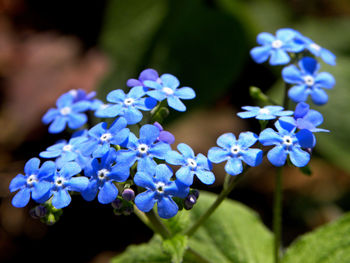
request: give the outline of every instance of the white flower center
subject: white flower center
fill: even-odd
[[[100,138],[100,141],[105,142],[105,141],[109,141],[112,137],[112,134],[108,133],[103,134]]]
[[[30,175],[27,179],[27,184],[30,185],[31,185],[35,182],[37,182],[37,180],[36,175]]]
[[[63,177],[57,177],[55,180],[55,185],[59,187],[63,186],[63,185],[65,181]]]
[[[309,86],[310,86],[314,85],[315,81],[313,77],[309,75],[308,75],[304,77],[305,84]]]
[[[98,171],[97,174],[98,178],[101,180],[105,179],[109,173],[110,172],[106,169],[102,169]]]
[[[232,146],[230,150],[231,150],[231,153],[235,155],[239,153],[241,149],[238,145],[233,145],[235,146]]]
[[[310,45],[309,43],[309,47],[312,49],[316,49],[314,50],[319,51],[321,50],[321,47],[315,43],[311,43]]]
[[[156,185],[156,191],[159,193],[164,193],[164,189],[165,185],[163,182],[158,182]]]
[[[61,114],[65,116],[66,115],[70,114],[71,112],[71,108],[69,107],[65,107],[61,109],[60,112]]]
[[[162,90],[166,95],[172,95],[174,92],[174,90],[168,87],[163,87]]]
[[[315,82],[313,77],[309,75],[308,75],[304,77],[305,84],[309,86],[310,86],[314,85],[314,81]]]
[[[71,151],[73,147],[72,145],[68,144],[66,145],[62,148],[64,152],[65,151]]]
[[[130,106],[134,103],[134,99],[130,98],[128,98],[124,100],[124,104],[127,106]]]
[[[293,139],[289,136],[284,136],[283,139],[283,143],[287,146],[289,146],[293,144]]]
[[[197,163],[194,159],[190,158],[188,158],[187,161],[188,166],[190,166],[192,168],[196,168],[197,167]]]
[[[271,45],[273,48],[278,49],[276,48],[281,48],[283,44],[283,42],[282,41],[277,39],[278,40],[274,40]]]
[[[269,110],[265,108],[261,108],[259,111],[260,114],[270,114],[270,111]]]
[[[70,94],[74,97],[76,97],[78,95],[78,91],[75,89],[73,89],[69,91],[69,95]]]
[[[140,152],[138,153],[144,154],[148,152],[148,148],[150,148],[145,144],[142,144],[138,145],[137,150]]]

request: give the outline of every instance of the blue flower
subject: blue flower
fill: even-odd
[[[72,137],[68,142],[64,140],[57,143],[49,147],[44,151],[39,154],[40,157],[45,158],[57,158],[56,163],[58,167],[62,167],[63,164],[70,161],[75,161],[81,153],[80,150],[80,145],[88,139],[86,136],[79,136],[77,137]]]
[[[175,138],[173,134],[169,132],[164,130],[161,124],[157,122],[156,121],[153,125],[157,127],[158,128],[160,132],[158,137],[157,140],[160,141],[170,144],[173,144],[175,142]]]
[[[279,120],[290,123],[295,126],[298,130],[306,129],[312,132],[312,133],[317,132],[329,132],[329,130],[328,130],[316,127],[323,123],[323,118],[322,114],[315,110],[309,108],[311,107],[306,103],[302,102],[301,102],[296,105],[296,106],[294,114],[294,117],[281,117]],[[313,136],[313,144],[312,149],[316,144],[316,139],[314,135]]]
[[[86,93],[86,91],[82,89],[73,89],[68,92],[68,93],[72,95],[74,97],[74,101],[73,102],[85,101],[92,102],[92,99],[96,96],[96,92],[95,91],[89,92],[91,93]]]
[[[148,80],[155,81],[160,81],[159,76],[157,71],[153,69],[144,69],[140,74],[138,79],[129,79],[127,82],[127,86],[129,87],[142,86],[146,87],[144,85],[144,81]]]
[[[336,57],[333,53],[326,49],[320,46],[314,42],[309,38],[305,37],[300,34],[296,37],[296,41],[297,41],[303,44],[305,48],[306,49],[312,54],[317,57],[321,57],[324,62],[330,65],[336,65]]]
[[[297,84],[290,88],[288,92],[288,96],[295,102],[305,102],[310,94],[312,100],[315,104],[320,105],[325,104],[328,100],[328,96],[324,89],[331,89],[335,85],[335,81],[334,77],[330,74],[326,72],[317,73],[320,66],[314,58],[308,57],[303,57],[299,62],[299,70],[295,65],[291,65],[284,68],[282,72],[283,79],[286,83]]]
[[[284,165],[288,156],[293,164],[298,167],[303,167],[309,162],[310,158],[310,154],[300,148],[311,148],[313,145],[313,134],[308,130],[304,129],[299,131],[300,132],[295,133],[296,127],[290,123],[278,120],[275,125],[278,131],[277,132],[270,128],[265,129],[260,133],[259,140],[264,146],[268,146],[275,145],[275,147],[270,150],[267,155],[268,160],[274,165],[278,167]]]
[[[150,111],[156,106],[157,102],[155,99],[147,97],[143,97],[145,94],[145,89],[141,86],[136,86],[130,90],[128,94],[125,94],[123,90],[118,89],[110,92],[107,96],[107,101],[111,103],[103,109],[100,109],[98,115],[101,117],[112,117],[121,116],[126,119],[128,124],[135,124],[141,121],[143,117],[143,115],[140,110],[145,111]]]
[[[107,204],[110,203],[116,199],[118,195],[118,190],[113,182],[125,182],[129,176],[130,169],[128,165],[120,163],[115,164],[116,162],[116,150],[112,148],[102,157],[100,162],[96,158],[92,160],[91,167],[90,169],[85,170],[85,175],[91,178],[88,186],[81,194],[84,199],[88,201],[92,201],[96,196],[98,191],[98,201],[103,204]]]
[[[110,145],[119,145],[126,141],[129,135],[130,131],[127,127],[126,129],[127,124],[126,120],[122,117],[120,117],[113,122],[109,129],[107,127],[107,123],[103,122],[100,123],[91,128],[88,133],[89,137],[88,141],[81,145],[81,152],[87,156],[91,154],[95,157],[101,157],[110,150]]]
[[[26,164],[24,168],[25,175],[19,174],[11,181],[9,188],[11,192],[18,191],[16,195],[12,198],[12,205],[16,207],[23,207],[27,205],[29,201],[31,196],[36,201],[40,203],[45,202],[48,198],[48,193],[50,192],[51,184],[44,179],[54,175],[56,168],[55,163],[51,161],[45,161],[39,169],[40,161],[38,158],[31,158]]]
[[[104,110],[108,107],[112,106],[112,104],[106,103],[98,99],[94,99],[91,103],[91,107],[90,108],[93,112],[94,110],[94,115],[97,117],[104,118],[105,116]]]
[[[58,133],[62,132],[65,128],[68,123],[68,128],[75,129],[79,128],[87,122],[87,116],[81,112],[89,110],[91,102],[85,101],[81,101],[74,103],[74,98],[71,94],[65,93],[59,97],[56,103],[57,108],[53,108],[49,109],[43,117],[42,120],[44,124],[48,124],[48,123],[52,122],[49,128],[49,133]]]
[[[251,118],[253,117],[259,120],[271,120],[276,118],[276,117],[292,115],[294,111],[284,111],[284,108],[280,106],[266,106],[262,108],[255,106],[245,106],[241,109],[246,110],[246,112],[240,112],[236,114],[241,118]]]
[[[159,142],[158,139],[160,132],[158,128],[153,125],[147,124],[142,126],[139,132],[141,138],[137,139],[133,133],[130,133],[129,139],[127,145],[128,150],[118,150],[117,161],[121,163],[128,163],[130,167],[137,161],[138,161],[137,167],[138,171],[148,172],[154,169],[157,163],[153,159],[154,157],[159,159],[164,160],[167,153],[171,148],[169,144],[163,142]]]
[[[68,191],[73,191],[80,192],[84,191],[88,186],[89,182],[88,178],[83,176],[73,177],[81,172],[81,168],[77,163],[73,162],[68,162],[52,177],[49,178],[52,184],[51,191],[52,196],[53,194],[52,203],[53,206],[58,209],[63,208],[69,205],[71,201],[71,197]]]
[[[164,74],[160,77],[161,83],[158,81],[144,81],[144,86],[154,89],[147,92],[149,96],[154,98],[159,101],[167,100],[168,105],[172,108],[178,111],[186,111],[186,107],[180,99],[193,99],[196,95],[193,89],[189,87],[178,88],[180,84],[179,80],[174,76],[170,74]]]
[[[176,215],[178,211],[178,205],[173,201],[172,197],[177,197],[184,198],[188,195],[189,191],[188,187],[176,181],[172,181],[171,178],[173,174],[172,170],[168,166],[164,164],[160,164],[154,169],[152,174],[141,172],[137,172],[134,178],[135,184],[148,190],[145,191],[137,195],[135,199],[135,203],[139,210],[145,212],[149,212],[157,202],[158,213],[161,218],[167,219],[172,217]]]
[[[323,123],[323,118],[322,114],[315,110],[309,108],[311,107],[306,103],[302,102],[301,102],[296,105],[296,106],[294,114],[294,117],[281,117],[280,120],[282,121],[291,123],[299,129],[306,129],[312,132],[329,132],[329,130],[318,128],[316,127]]]
[[[170,164],[183,166],[176,172],[176,176],[178,180],[184,184],[189,186],[193,184],[193,178],[195,174],[201,182],[208,185],[213,184],[215,180],[215,176],[210,170],[212,169],[212,165],[204,155],[200,153],[196,156],[191,148],[187,144],[181,143],[176,148],[181,152],[174,151],[170,151],[166,156],[166,161]]]
[[[262,150],[253,148],[249,148],[257,142],[257,135],[251,132],[244,132],[239,134],[238,141],[233,133],[226,133],[222,135],[217,139],[217,144],[221,147],[213,147],[209,150],[208,154],[208,158],[211,162],[216,163],[220,163],[226,161],[225,170],[227,173],[234,176],[239,174],[243,172],[243,167],[242,160],[250,166],[255,166],[259,165],[262,161],[263,154]]]
[[[261,45],[261,46],[253,48],[250,52],[253,59],[256,63],[262,63],[268,60],[269,56],[270,58],[269,63],[272,65],[282,65],[290,63],[290,57],[287,52],[291,52],[296,53],[301,51],[304,49],[304,45],[295,41],[295,37],[300,34],[300,33],[292,29],[285,28],[287,29],[280,29],[276,31],[276,36],[266,32],[260,33],[257,37],[257,43]]]

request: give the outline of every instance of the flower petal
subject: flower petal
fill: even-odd
[[[155,196],[156,192],[149,190],[146,191],[141,193],[136,196],[135,200],[135,204],[139,210],[143,211],[144,212],[149,212],[153,207],[156,202]]]
[[[23,207],[27,205],[30,199],[30,194],[31,192],[29,188],[24,188],[18,192],[13,198],[12,201],[12,205],[15,207],[19,208]]]
[[[158,212],[159,216],[164,219],[168,219],[176,215],[178,211],[178,207],[176,203],[169,197],[164,196],[164,197],[159,200],[157,204]]]
[[[178,97],[174,96],[169,96],[167,99],[167,100],[169,107],[170,107],[178,111],[184,112],[185,110],[186,112],[186,106],[184,104]]]
[[[310,154],[300,149],[302,148],[299,147],[293,147],[290,152],[290,159],[293,164],[298,167],[304,167],[309,162],[310,158]]]
[[[102,204],[106,204],[110,203],[116,199],[118,195],[118,190],[115,185],[111,182],[110,181],[106,181],[100,189],[100,191],[98,195],[98,201]]]
[[[270,162],[275,166],[279,167],[284,165],[287,158],[287,154],[282,145],[277,145],[268,152],[267,157]]]
[[[243,169],[243,166],[241,160],[237,158],[232,158],[228,160],[225,166],[225,171],[229,174],[234,176],[239,174],[242,173]]]
[[[65,207],[69,205],[71,201],[71,197],[66,189],[61,189],[56,192],[55,192],[53,197],[52,200],[52,204],[55,208],[60,209]]]
[[[230,153],[228,151],[218,147],[212,147],[208,152],[208,158],[211,162],[216,163],[220,163],[226,161],[229,157]]]

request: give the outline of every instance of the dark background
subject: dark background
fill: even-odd
[[[338,217],[350,209],[349,150],[350,123],[348,119],[350,92],[348,88],[350,61],[350,3],[345,0],[278,1],[256,0],[245,1],[231,0],[202,0],[46,1],[0,0],[0,178],[0,262],[60,262],[64,261],[89,262],[107,262],[114,255],[123,251],[129,244],[145,242],[153,235],[135,216],[115,216],[110,205],[103,206],[95,201],[89,203],[76,196],[55,225],[48,226],[30,217],[28,212],[34,202],[22,209],[12,207],[10,203],[12,196],[8,190],[9,181],[18,173],[22,173],[25,162],[68,133],[50,136],[40,119],[47,109],[52,106],[59,95],[73,88],[98,91],[98,97],[104,99],[108,92],[117,88],[126,88],[125,83],[128,78],[136,77],[144,68],[153,67],[160,73],[171,73],[178,77],[183,86],[191,86],[196,90],[197,99],[186,102],[189,109],[185,114],[171,113],[165,127],[176,135],[176,143],[187,142],[197,152],[206,153],[215,143],[217,137],[224,132],[240,132],[248,129],[259,133],[257,123],[252,120],[242,121],[234,114],[244,105],[257,104],[249,98],[249,86],[257,86],[278,100],[282,84],[280,80],[281,68],[255,64],[249,56],[249,50],[255,46],[255,36],[262,31],[274,33],[278,28],[292,27],[334,52],[338,58],[336,68],[322,64],[322,69],[331,72],[336,77],[337,85],[329,94],[331,103],[319,109],[326,119],[322,127],[332,130],[331,134],[320,134],[311,165],[314,174],[309,178],[293,167],[286,170],[284,184],[284,245],[289,245],[297,236]],[[230,197],[242,202],[259,212],[265,224],[271,228],[271,219],[273,184],[273,169],[267,163],[243,181]],[[222,181],[222,167],[215,167],[217,184],[207,189],[197,182],[197,188],[218,192]]]

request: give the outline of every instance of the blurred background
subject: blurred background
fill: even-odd
[[[336,77],[337,85],[329,93],[330,102],[318,110],[324,114],[325,121],[322,127],[331,130],[331,134],[319,134],[310,167],[313,175],[307,176],[294,167],[286,169],[284,180],[285,192],[283,214],[284,246],[290,244],[296,237],[338,217],[350,209],[350,118],[350,2],[346,0],[283,0],[114,0],[86,1],[0,0],[0,262],[60,262],[64,260],[79,262],[105,262],[125,249],[129,244],[145,242],[153,235],[135,216],[115,216],[110,205],[103,206],[95,202],[87,203],[79,196],[75,196],[70,206],[66,208],[60,220],[54,226],[47,226],[28,215],[33,203],[22,209],[12,207],[8,185],[12,178],[23,171],[25,162],[68,134],[48,135],[46,126],[41,123],[41,118],[48,108],[53,106],[59,95],[71,89],[97,90],[99,99],[103,99],[110,90],[126,87],[125,83],[128,78],[136,78],[144,68],[154,68],[160,73],[171,73],[179,78],[182,85],[191,87],[198,93],[195,100],[185,102],[189,109],[185,114],[171,113],[165,127],[176,136],[176,143],[186,142],[197,152],[207,153],[208,149],[216,144],[216,138],[227,131],[237,133],[248,130],[259,132],[257,124],[254,120],[240,120],[236,115],[241,106],[257,104],[249,98],[249,86],[258,86],[277,100],[281,100],[281,68],[255,64],[249,56],[249,50],[256,45],[255,40],[257,34],[262,31],[274,33],[278,28],[287,27],[294,28],[337,55],[337,67],[332,67],[322,64],[321,71],[328,71]],[[274,170],[267,162],[247,175],[230,197],[242,202],[258,212],[267,226],[271,227],[272,200],[274,184]],[[223,166],[214,166],[218,182],[209,188],[197,183],[196,188],[219,192],[223,174]]]

